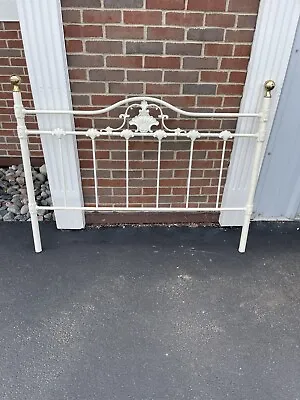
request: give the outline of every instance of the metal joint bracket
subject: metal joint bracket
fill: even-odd
[[[17,132],[19,139],[23,139],[27,138],[28,134],[27,135],[27,130],[25,126],[18,126],[17,128]]]
[[[30,214],[37,214],[37,210],[36,205],[35,203],[30,203],[29,202],[28,207]]]

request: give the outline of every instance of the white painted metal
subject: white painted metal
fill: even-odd
[[[53,131],[43,130],[27,130],[29,135],[39,134],[44,135],[53,135]],[[114,136],[120,136],[120,132],[114,132],[109,129],[107,130],[97,131],[99,136],[107,136],[108,134],[113,137]],[[254,138],[258,136],[257,134],[238,134],[232,133],[231,136],[233,138]],[[220,138],[220,134],[216,133],[211,133],[205,132],[203,133],[199,132],[199,137],[204,134],[206,138],[216,138],[216,139]],[[80,136],[86,136],[86,132],[76,131],[65,131],[65,135]],[[185,137],[189,138],[191,133],[182,131],[175,136]],[[166,132],[162,130],[159,132],[164,133],[164,137],[175,137],[173,132]],[[141,136],[139,137],[145,136],[145,132],[133,132],[135,137]],[[133,131],[128,131],[131,132]],[[153,135],[154,137],[154,132]]]
[[[28,198],[28,206],[30,214],[32,230],[34,242],[35,252],[41,252],[42,250],[37,213],[37,209],[34,192],[34,188],[31,170],[30,157],[27,134],[26,130],[25,119],[24,111],[22,103],[21,93],[17,91],[13,91],[14,107],[14,111],[17,122],[17,130],[20,143],[21,152],[23,161],[24,172]]]
[[[135,207],[101,207],[85,206],[83,207],[71,207],[76,210],[95,211],[99,211],[122,212],[180,212],[212,212],[224,210],[225,208],[219,207],[220,208],[212,207],[190,207],[187,209],[184,207]],[[37,210],[69,210],[69,207],[59,206],[55,207],[51,206],[36,206]],[[246,207],[242,208],[233,208],[229,207],[225,209],[229,211],[237,210],[244,211]]]
[[[129,138],[125,138],[126,142],[125,141],[126,145],[126,208],[130,207],[129,206]]]
[[[223,143],[222,152],[221,164],[220,169],[218,183],[217,198],[216,203],[216,207],[219,207],[220,196],[221,188],[222,176],[223,174],[224,160],[226,148],[227,140],[224,139]]]
[[[18,10],[24,48],[34,102],[36,108],[67,110],[72,108],[62,21],[60,0],[17,0]],[[76,137],[69,136],[59,139],[55,136],[41,136],[44,155],[54,205],[60,205],[64,198],[63,178],[67,181],[66,200],[68,205],[79,207],[83,205]],[[37,116],[39,129],[54,129],[59,127],[68,130],[74,129],[74,123],[72,115],[47,114]],[[71,210],[64,212],[56,211],[56,227],[63,229],[82,229],[85,224],[84,213],[80,211]],[[62,162],[58,162],[60,151],[60,145],[63,153]]]
[[[186,198],[186,203],[185,207],[188,208],[189,202],[190,192],[190,188],[192,169],[193,157],[194,143],[195,139],[191,139],[190,152],[189,164],[188,169],[187,187]]]
[[[266,130],[266,138],[261,155],[260,166],[265,151],[285,76],[300,13],[300,0],[261,0],[248,71],[243,98],[241,104],[240,111],[249,110],[258,110],[260,105],[260,97],[262,83],[270,77],[276,81],[276,87],[274,91],[269,120]],[[255,152],[255,146],[252,140],[235,140],[223,196],[222,207],[230,205],[240,207],[246,204],[251,173],[253,156]],[[225,226],[239,226],[243,224],[244,217],[243,213],[238,211],[228,212],[222,211],[220,217],[220,225]],[[255,127],[255,121],[245,118],[239,118],[236,131],[247,133],[252,132]]]
[[[130,102],[150,102],[154,104],[158,104],[166,107],[174,111],[179,114],[190,117],[194,117],[198,118],[205,117],[211,117],[211,113],[207,113],[189,112],[178,108],[167,102],[160,99],[151,97],[143,96],[133,97],[119,101],[110,106],[97,110],[88,111],[72,110],[38,109],[26,109],[25,114],[33,115],[44,114],[59,114],[82,115],[97,115],[104,114],[114,109],[126,104]],[[214,113],[214,117],[230,118],[235,117],[256,117],[260,114],[256,113]],[[142,108],[139,116],[143,116],[145,121],[149,123],[147,120],[149,116],[147,115],[143,115],[144,110]],[[149,121],[153,122],[151,116]]]
[[[160,137],[158,140],[158,153],[157,170],[157,179],[156,196],[156,208],[160,207],[159,206],[159,188],[160,176],[161,158],[161,143],[162,139]]]
[[[96,207],[100,206],[99,205],[98,190],[97,172],[96,158],[96,154],[95,139],[95,138],[92,138],[92,144],[93,162],[93,173],[94,181],[95,189],[94,187],[95,193],[95,199]]]
[[[258,180],[261,160],[261,156],[263,149],[267,128],[268,118],[270,110],[270,100],[268,97],[264,97],[262,104],[262,108],[261,113],[258,130],[258,137],[256,143],[255,155],[253,160],[251,176],[250,183],[250,187],[244,215],[244,219],[242,231],[240,241],[239,250],[241,253],[245,252],[248,234],[250,222],[252,216],[253,210],[253,203]]]
[[[17,21],[19,20],[17,7],[16,0],[0,0],[0,21]]]
[[[270,101],[269,98],[264,99],[262,113],[250,114],[255,117],[260,117],[260,127],[258,133],[247,134],[237,133],[232,134],[229,130],[218,133],[200,132],[196,130],[170,129],[167,125],[168,115],[164,114],[162,109],[158,104],[158,99],[150,98],[151,102],[148,103],[149,98],[141,97],[134,97],[136,98],[126,100],[127,106],[124,114],[120,115],[121,122],[119,127],[113,129],[109,127],[101,130],[89,129],[85,132],[77,132],[73,130],[64,130],[60,128],[52,130],[25,130],[26,134],[52,135],[58,138],[61,144],[69,136],[73,137],[83,135],[90,137],[92,144],[94,178],[95,186],[97,186],[96,163],[96,147],[95,142],[100,136],[125,138],[125,153],[126,161],[125,165],[126,183],[126,207],[109,207],[99,206],[98,200],[98,194],[95,188],[95,200],[96,206],[87,207],[83,205],[78,206],[71,204],[67,201],[62,201],[51,206],[39,207],[35,205],[35,209],[40,210],[52,210],[64,212],[71,210],[100,211],[139,211],[148,212],[152,211],[167,212],[182,212],[234,210],[246,211],[243,233],[241,238],[240,251],[244,251],[247,238],[251,214],[253,199],[253,190],[255,190],[258,174],[258,162],[264,138],[265,128],[267,121],[267,113]],[[251,189],[248,202],[246,207],[219,207],[219,201],[224,161],[227,140],[231,138],[242,138],[252,137],[252,139],[257,139],[257,148],[254,169],[251,182]],[[129,194],[129,140],[135,136],[153,137],[158,140],[158,163],[156,197],[156,203],[155,207],[130,207]],[[159,187],[160,175],[161,143],[163,139],[171,136],[189,138],[191,142],[187,183],[186,201],[184,207],[159,207]],[[192,172],[194,141],[199,139],[208,137],[217,138],[224,141],[222,154],[216,207],[189,207],[190,184]],[[28,153],[22,153],[23,161],[29,163]],[[23,115],[34,114],[35,110],[30,111],[22,109]],[[63,173],[63,187],[67,188],[68,183]],[[155,119],[150,113],[153,108],[158,115]],[[203,117],[203,113],[192,113],[198,118]],[[108,107],[111,109],[115,108],[120,102]],[[135,111],[138,110],[138,115],[132,116],[131,113]],[[216,114],[210,112],[209,117],[216,117]],[[127,126],[133,126],[136,128],[128,129]],[[154,125],[157,130],[151,130]],[[181,110],[181,114],[185,113]],[[226,117],[230,115],[226,113]]]

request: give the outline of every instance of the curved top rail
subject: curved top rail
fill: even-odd
[[[143,101],[147,101],[151,104],[158,104],[166,107],[182,115],[189,117],[226,117],[258,117],[261,115],[258,113],[201,113],[186,111],[179,108],[163,100],[154,97],[144,96],[136,96],[119,101],[110,106],[97,110],[88,111],[80,110],[50,110],[28,109],[23,109],[24,113],[29,115],[44,114],[57,114],[80,115],[97,115],[104,114],[122,105],[130,103]]]

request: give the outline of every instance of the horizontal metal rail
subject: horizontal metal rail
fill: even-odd
[[[38,130],[30,130],[26,130],[28,135],[55,135],[54,131]],[[248,137],[249,138],[257,138],[259,134],[251,133],[247,134],[237,133],[232,133],[229,138],[236,138],[234,137],[244,138]],[[63,131],[63,135],[86,136],[88,136],[88,131]],[[188,135],[189,131],[178,134],[174,132],[165,132],[165,138],[168,137],[189,137]],[[216,138],[220,139],[220,133],[213,133],[199,132],[202,138],[204,137],[211,138]],[[112,130],[112,131],[108,133],[105,131],[99,131],[99,136],[109,136],[107,135],[113,136],[120,137],[120,132]],[[135,138],[136,137],[153,136],[152,133],[145,133],[141,132],[131,131]]]
[[[245,207],[200,207],[188,207],[190,208],[181,207],[122,207],[118,206],[114,207],[93,207],[85,206],[81,207],[51,206],[37,206],[36,209],[39,210],[74,210],[97,211],[102,211],[129,212],[133,211],[152,212],[185,212],[183,213],[192,212],[199,212],[228,211],[244,211]]]
[[[152,97],[143,96],[139,97],[133,97],[119,101],[110,106],[101,109],[95,110],[49,110],[29,109],[23,108],[24,115],[53,114],[83,115],[99,115],[104,114],[118,107],[131,103],[143,101],[147,101],[164,106],[182,115],[190,117],[199,118],[221,118],[254,117],[258,117],[261,115],[258,113],[203,113],[186,111],[179,108],[163,100]]]

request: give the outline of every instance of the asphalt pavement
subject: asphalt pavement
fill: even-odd
[[[80,231],[58,231],[52,223],[41,224],[42,239],[44,250],[41,254],[34,254],[30,225],[26,223],[0,223],[0,400],[183,400],[222,399],[239,400],[300,400],[300,223],[252,223],[246,254],[237,253],[240,229],[223,229],[215,227],[110,227]]]

